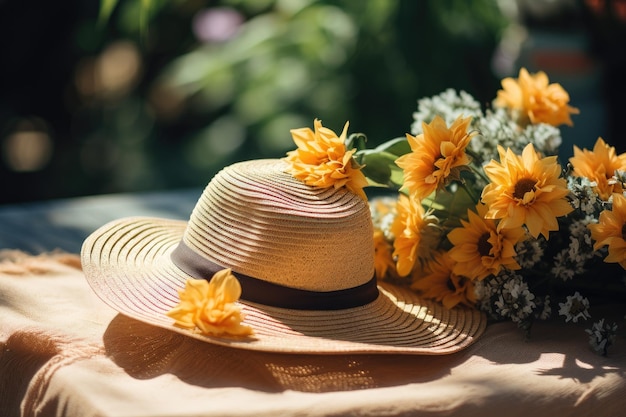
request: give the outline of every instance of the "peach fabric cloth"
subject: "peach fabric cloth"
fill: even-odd
[[[608,357],[597,356],[587,348],[587,337],[582,326],[565,326],[555,323],[536,323],[531,340],[525,341],[519,330],[511,323],[491,324],[479,341],[465,351],[447,356],[355,355],[320,356],[314,355],[283,355],[231,349],[208,344],[165,330],[152,327],[118,314],[107,307],[91,292],[80,270],[76,255],[60,255],[33,258],[16,256],[10,263],[0,263],[0,408],[2,416],[142,417],[147,416],[332,416],[348,415],[371,416],[550,416],[618,416],[626,410],[626,340],[621,336]]]

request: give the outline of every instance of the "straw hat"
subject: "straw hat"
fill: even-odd
[[[484,315],[474,310],[462,308],[447,310],[437,303],[422,300],[413,291],[375,281],[372,225],[368,203],[345,188],[320,188],[306,185],[286,172],[286,162],[279,160],[255,160],[234,164],[220,171],[205,188],[188,222],[155,218],[128,218],[112,222],[95,231],[83,244],[82,261],[88,282],[102,300],[117,311],[132,318],[215,344],[262,351],[323,354],[356,353],[446,354],[468,347],[483,331],[486,323]],[[241,283],[242,293],[240,301],[245,323],[254,329],[254,335],[247,337],[216,337],[174,326],[173,320],[165,314],[179,303],[179,291],[189,278],[211,278],[215,272],[229,267]]]

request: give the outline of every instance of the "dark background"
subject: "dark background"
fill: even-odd
[[[626,139],[620,127],[624,96],[626,0],[547,1],[377,0],[362,1],[188,0],[152,1],[150,10],[143,9],[141,1],[68,0],[61,2],[18,0],[0,0],[0,204],[106,193],[129,192],[203,186],[223,166],[243,158],[280,157],[294,147],[288,129],[312,125],[315,117],[338,133],[349,119],[351,132],[365,132],[371,146],[409,131],[418,98],[443,92],[448,87],[466,90],[487,106],[495,96],[501,77],[516,76],[520,66],[547,72],[552,82],[560,82],[571,95],[571,104],[582,109],[573,128],[563,127],[562,159],[571,155],[571,146],[591,147],[599,135],[624,152]],[[102,5],[110,4],[110,17],[102,14]]]

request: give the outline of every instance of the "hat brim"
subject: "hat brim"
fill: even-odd
[[[269,352],[320,354],[357,353],[384,353],[434,355],[454,353],[472,344],[483,332],[486,326],[486,316],[479,311],[462,307],[449,310],[435,302],[424,300],[410,290],[383,282],[379,283],[380,294],[376,300],[363,306],[341,310],[325,311],[298,310],[278,308],[240,301],[245,318],[244,323],[254,328],[254,335],[246,338],[213,337],[175,326],[172,319],[165,314],[179,303],[178,290],[183,288],[189,276],[170,261],[170,254],[180,241],[186,228],[186,222],[156,218],[134,217],[115,221],[103,226],[85,240],[81,255],[85,276],[95,293],[109,306],[126,316],[197,339],[220,345]]]

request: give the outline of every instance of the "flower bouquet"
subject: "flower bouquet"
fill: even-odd
[[[513,320],[528,336],[534,321],[557,316],[567,322],[590,321],[587,331],[592,349],[604,355],[615,338],[618,324],[601,317],[591,318],[593,300],[601,300],[623,305],[626,292],[626,192],[626,154],[619,154],[600,137],[592,150],[574,148],[574,156],[563,166],[556,157],[562,141],[559,125],[573,125],[571,117],[579,110],[569,105],[569,95],[559,84],[551,83],[544,72],[533,74],[522,68],[517,79],[506,78],[490,107],[485,109],[468,93],[451,89],[432,97],[419,100],[410,134],[390,140],[372,149],[366,148],[366,137],[362,134],[347,135],[347,122],[340,137],[315,120],[315,132],[307,128],[293,130],[292,134],[298,149],[288,153],[293,175],[312,185],[348,187],[366,199],[363,188],[367,186],[386,187],[391,194],[370,200],[373,221],[377,278],[408,286],[426,298],[437,300],[450,309],[460,304],[482,310],[493,320]]]

